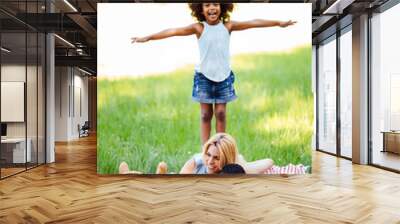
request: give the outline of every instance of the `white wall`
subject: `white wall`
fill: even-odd
[[[29,74],[36,73],[36,67],[31,66],[25,67],[25,65],[9,65],[5,64],[1,66],[1,81],[11,81],[26,82],[25,78],[26,74],[26,68],[28,73]],[[7,137],[25,137],[25,122],[7,122]],[[36,89],[28,88],[27,96],[36,98]],[[28,113],[28,121],[36,120],[36,117],[30,117],[32,116],[36,116],[36,114]],[[28,102],[31,102],[33,100],[27,99]],[[7,108],[0,108],[3,110],[7,110]],[[28,125],[28,128],[34,126]],[[36,85],[36,80],[35,83],[29,83]],[[28,91],[32,90],[33,92]],[[32,82],[32,80],[29,81]]]
[[[3,81],[25,81],[25,64],[23,65],[11,65],[3,64],[1,67],[2,82]],[[28,66],[28,69],[33,69],[33,68]]]
[[[73,135],[76,136],[78,135],[77,128],[76,128],[78,124],[83,125],[85,121],[88,121],[88,77],[84,77],[80,75],[83,73],[81,73],[77,70],[75,70],[74,80],[75,92],[75,105],[79,105],[75,107],[75,116],[73,120]],[[82,106],[81,107],[81,112],[79,111],[79,106]],[[80,105],[77,101],[81,100]],[[78,94],[80,94],[80,99],[78,98]],[[77,90],[80,90],[80,93],[77,92]],[[79,72],[77,76],[77,71]]]
[[[70,76],[68,72],[69,69],[66,67],[56,67],[55,70],[55,141],[68,141],[68,131],[69,125],[68,127],[69,107],[69,96],[68,96],[70,80]]]
[[[83,125],[88,119],[88,78],[83,76],[82,72],[75,68],[69,67],[56,67],[56,79],[55,106],[56,128],[55,141],[67,141],[79,138],[78,128],[78,124]],[[81,114],[79,109],[81,105]]]
[[[7,125],[7,137],[12,138],[24,138],[25,134],[32,144],[29,146],[31,149],[32,161],[35,162],[38,157],[40,163],[44,163],[44,143],[44,127],[45,123],[44,118],[44,86],[43,79],[44,75],[41,66],[31,65],[25,66],[25,64],[2,64],[1,68],[2,82],[24,82],[26,85],[26,105],[22,106],[21,111],[27,115],[26,121],[18,122],[5,122]],[[12,110],[12,108],[3,107],[1,110],[13,113],[13,111],[6,111],[8,110]],[[7,96],[2,95],[2,98]],[[27,81],[25,80],[27,75]]]
[[[1,67],[1,81],[3,82],[12,81],[25,82],[26,84],[25,76],[26,72],[25,69],[26,69],[25,65],[11,65],[3,64]],[[10,137],[25,137],[25,123],[23,122],[6,122],[7,124],[7,136]],[[6,110],[9,108],[1,108],[1,110]],[[30,67],[28,67],[28,70],[33,69]]]

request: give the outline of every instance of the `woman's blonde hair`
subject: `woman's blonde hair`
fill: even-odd
[[[203,160],[210,146],[213,145],[218,149],[220,153],[220,157],[221,165],[223,166],[227,164],[236,163],[238,162],[238,155],[239,155],[235,139],[230,135],[226,133],[217,133],[208,140],[203,146],[202,150]]]

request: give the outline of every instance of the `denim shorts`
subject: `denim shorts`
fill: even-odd
[[[229,77],[224,80],[220,82],[215,82],[208,79],[203,74],[196,71],[194,77],[192,96],[192,99],[197,102],[210,104],[219,103],[226,103],[232,101],[237,98],[234,88],[233,84],[235,79],[233,72],[230,73]]]

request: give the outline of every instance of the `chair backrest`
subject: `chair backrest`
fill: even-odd
[[[85,121],[84,125],[80,128],[85,129],[89,129],[90,128],[89,123],[90,125],[89,121]]]

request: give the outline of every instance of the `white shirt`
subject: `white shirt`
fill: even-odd
[[[216,82],[220,82],[224,80],[229,77],[231,71],[230,60],[230,51],[229,47],[230,43],[230,36],[229,32],[222,22],[215,25],[210,25],[205,22],[201,22],[205,25],[202,33],[198,41],[200,56],[200,61],[198,65],[197,64],[195,70],[205,75],[209,79]]]

